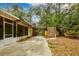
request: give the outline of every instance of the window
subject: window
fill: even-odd
[[[28,35],[28,27],[25,27],[25,35]]]
[[[17,27],[17,34],[18,38],[19,36],[23,36],[23,26],[19,25]]]
[[[17,34],[18,38],[19,36],[23,36],[28,35],[28,28],[20,25],[18,25],[17,28]]]
[[[12,37],[12,25],[7,23],[5,23],[5,38],[10,37]]]
[[[3,21],[1,16],[0,19],[0,39],[3,39]]]
[[[14,21],[14,36],[15,38],[17,33],[16,32],[16,23]]]

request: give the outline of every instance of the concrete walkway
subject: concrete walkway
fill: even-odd
[[[9,44],[4,47],[0,48],[0,55],[4,56],[2,55],[9,56],[51,56],[51,52],[48,46],[46,39],[40,36],[35,36],[37,37],[33,37],[28,40],[21,42],[17,42]]]

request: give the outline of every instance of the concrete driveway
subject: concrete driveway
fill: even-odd
[[[35,36],[37,37],[33,37],[25,41],[21,42],[17,42],[9,44],[1,48],[0,49],[0,55],[3,56],[51,56],[51,52],[48,46],[47,40],[43,37],[41,36]]]

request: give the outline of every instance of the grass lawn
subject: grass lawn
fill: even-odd
[[[61,37],[57,37],[57,39],[50,39],[52,40],[48,39],[48,44],[51,50],[52,54],[52,55],[59,56],[79,56],[79,40],[77,39],[71,38]]]

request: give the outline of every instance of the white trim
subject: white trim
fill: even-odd
[[[11,25],[13,25],[13,22],[11,23],[7,21],[4,22]]]
[[[16,36],[14,37],[17,37],[17,23],[16,26]]]
[[[12,22],[12,37],[14,37],[14,22]]]

